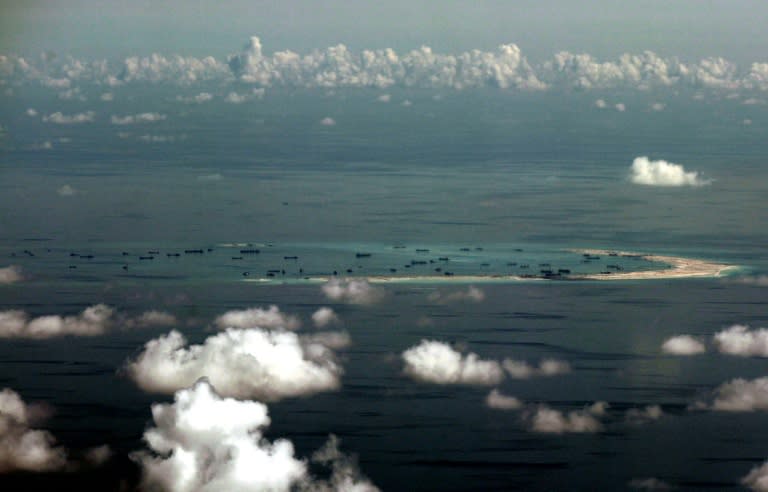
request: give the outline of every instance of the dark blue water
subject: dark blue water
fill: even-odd
[[[57,101],[24,88],[16,98],[3,100],[0,116],[5,130],[0,167],[0,266],[21,265],[27,279],[0,287],[0,310],[22,309],[32,315],[73,315],[94,304],[105,303],[133,316],[153,308],[174,313],[192,344],[209,337],[212,319],[228,310],[275,304],[306,321],[321,306],[333,306],[354,343],[341,354],[345,371],[340,391],[269,403],[272,424],[267,437],[292,439],[299,456],[309,456],[334,432],[358,459],[363,473],[383,490],[627,490],[632,479],[656,477],[682,490],[743,490],[738,480],[768,457],[768,434],[763,413],[692,412],[687,407],[730,379],[763,377],[766,360],[709,353],[690,358],[661,354],[661,342],[682,332],[706,338],[734,323],[767,326],[766,286],[738,281],[766,273],[766,109],[712,97],[706,104],[686,94],[615,94],[630,108],[624,113],[596,110],[593,94],[510,94],[494,91],[445,94],[437,101],[428,93],[391,91],[394,104],[380,104],[369,90],[334,96],[316,91],[274,92],[261,101],[241,106],[183,106],[174,100],[176,92],[151,89],[98,109],[101,124],[55,127],[25,117],[27,106],[74,113],[83,103]],[[57,412],[44,426],[73,451],[107,442],[116,452],[104,469],[62,474],[1,474],[3,488],[67,484],[111,491],[135,484],[139,472],[126,455],[144,446],[140,437],[150,421],[150,404],[171,397],[145,394],[120,371],[147,341],[169,331],[162,327],[83,338],[0,340],[0,385],[17,390],[26,401],[47,401]],[[261,278],[271,269],[285,270],[287,279],[300,279],[303,273],[351,275],[433,273],[436,264],[403,265],[447,255],[458,274],[520,274],[509,262],[593,269],[568,249],[592,247],[697,257],[743,266],[738,276],[719,279],[600,282],[520,282],[479,285],[486,297],[482,302],[438,303],[428,295],[467,287],[442,283],[386,285],[386,300],[370,306],[348,305],[325,299],[318,284],[297,282],[244,282],[244,273]],[[529,432],[517,411],[490,410],[482,403],[490,388],[418,384],[404,375],[400,353],[425,338],[455,343],[485,358],[535,361],[548,357],[569,361],[573,372],[559,377],[504,381],[499,387],[503,393],[568,412],[600,400],[611,403],[601,433],[552,435]],[[701,188],[658,188],[633,185],[626,178],[632,159],[641,155],[670,160],[715,180]],[[168,113],[168,119],[149,127],[110,127],[107,115],[147,110]],[[663,418],[638,425],[624,421],[625,410],[660,404]],[[134,137],[147,134],[174,136],[174,142],[148,143]],[[47,152],[30,148],[44,139],[55,143]],[[658,99],[668,104],[662,113],[646,109]],[[73,197],[56,194],[65,183],[77,190]],[[326,115],[338,122],[330,128],[317,124]],[[260,248],[259,255],[240,254],[243,248]],[[371,258],[356,258],[355,252],[372,252]],[[157,249],[155,260],[138,259]],[[183,254],[194,247],[204,254]]]

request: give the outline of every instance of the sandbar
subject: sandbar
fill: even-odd
[[[596,280],[632,280],[686,278],[700,278],[721,277],[738,266],[691,258],[661,255],[643,254],[628,252],[608,250],[592,250],[572,250],[580,253],[594,255],[614,255],[620,257],[637,257],[643,260],[665,264],[668,268],[657,270],[631,271],[620,271],[608,273],[602,273],[575,275],[569,278],[575,279]]]
[[[419,283],[429,284],[440,283],[466,284],[471,283],[499,283],[555,280],[564,281],[594,280],[599,281],[675,279],[690,278],[713,278],[720,277],[737,268],[737,266],[701,259],[610,250],[588,249],[570,250],[582,254],[632,258],[663,264],[664,268],[652,270],[628,271],[616,271],[584,274],[576,273],[553,277],[548,277],[537,275],[517,275],[501,274],[479,275],[449,275],[389,276],[378,275],[353,277],[345,277],[350,280],[364,280],[374,284]],[[243,279],[247,282],[255,282],[322,283],[338,277],[328,276],[314,276],[291,279],[283,278],[268,279],[264,278]]]

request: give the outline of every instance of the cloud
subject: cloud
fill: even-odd
[[[31,148],[37,150],[48,150],[53,149],[53,144],[50,140],[46,140],[41,144],[33,144]],[[1,128],[0,131],[2,130]]]
[[[671,485],[659,479],[652,477],[648,478],[642,478],[632,479],[628,484],[629,487],[636,490],[657,491],[663,491],[672,489]]]
[[[222,395],[271,401],[339,389],[342,370],[333,351],[322,343],[303,339],[293,332],[252,329],[229,329],[208,338],[200,345],[187,346],[187,341],[182,334],[175,330],[165,335],[147,342],[143,352],[126,366],[127,374],[145,391],[169,394],[191,385],[200,377],[207,377]]]
[[[0,393],[0,473],[18,470],[41,472],[63,469],[67,461],[67,453],[62,447],[56,447],[56,440],[49,432],[30,428],[36,421],[43,420],[51,411],[45,407],[38,405],[27,405],[15,391],[5,387]]]
[[[323,126],[335,126],[336,122],[333,118],[329,117],[324,117],[319,123]]]
[[[626,110],[626,105],[623,103],[618,103],[614,105],[614,107],[615,109],[620,112],[625,112]]]
[[[270,423],[266,405],[255,401],[242,401],[220,397],[206,380],[201,380],[188,389],[183,389],[174,394],[174,404],[152,404],[152,415],[155,426],[147,430],[143,436],[150,450],[134,453],[131,458],[141,466],[143,486],[150,490],[158,489],[173,492],[187,492],[207,490],[264,490],[287,491],[308,473],[306,464],[294,457],[294,447],[290,441],[279,439],[270,444],[261,433]]]
[[[105,102],[109,102],[114,100],[114,96],[113,93],[109,92],[105,92],[100,95],[100,100]]]
[[[503,361],[502,365],[509,375],[514,379],[528,379],[534,377],[546,377],[570,373],[571,369],[569,362],[553,359],[544,359],[540,361],[538,368],[530,366],[527,362],[507,358]]]
[[[385,292],[381,289],[370,284],[367,280],[361,279],[344,279],[332,278],[321,287],[322,291],[328,299],[335,301],[353,304],[369,305],[381,301],[385,296]]]
[[[60,196],[64,197],[68,197],[73,196],[77,194],[77,190],[75,189],[71,186],[67,184],[64,185],[57,189],[57,194]]]
[[[734,325],[724,330],[719,332],[714,335],[714,342],[718,350],[722,353],[744,357],[768,357],[768,329],[762,328],[750,330],[748,326],[740,325]]]
[[[312,320],[316,327],[322,328],[334,323],[338,323],[339,319],[335,312],[330,308],[326,307],[322,307],[315,311],[312,315]]]
[[[264,88],[254,88],[251,90],[251,94],[241,94],[237,92],[231,91],[224,97],[224,101],[230,103],[235,104],[239,104],[254,99],[262,99],[266,92]]]
[[[87,123],[95,121],[95,112],[91,111],[86,111],[86,112],[70,115],[66,115],[60,112],[56,112],[49,115],[44,115],[42,118],[43,122],[48,122],[56,124],[76,124]]]
[[[177,55],[169,56],[158,54],[153,54],[145,57],[132,56],[124,59],[117,75],[107,77],[109,84],[114,85],[136,82],[165,83],[172,83],[184,86],[215,80],[226,80],[230,75],[225,64],[209,56],[204,58],[186,57]]]
[[[420,344],[410,348],[402,353],[402,357],[405,363],[404,372],[416,380],[427,383],[446,384],[491,385],[498,384],[503,378],[503,372],[499,363],[491,360],[483,360],[473,353],[463,355],[447,344],[440,341],[422,340]]]
[[[240,94],[236,92],[232,91],[227,94],[224,99],[226,103],[239,104],[245,102],[249,99],[249,96]]]
[[[65,336],[99,336],[117,328],[125,329],[175,325],[177,322],[176,318],[167,313],[152,311],[146,312],[135,318],[117,313],[112,307],[102,304],[87,307],[82,313],[72,316],[49,315],[32,318],[25,312],[17,310],[0,311],[0,338],[44,339]]]
[[[213,100],[214,96],[207,92],[201,92],[197,94],[190,96],[177,96],[175,100],[186,103],[201,104]]]
[[[701,178],[697,172],[686,172],[682,165],[667,162],[663,160],[651,161],[646,157],[642,156],[634,159],[631,169],[631,174],[630,178],[633,183],[641,185],[654,186],[676,187],[685,186],[701,186],[709,184],[712,181]]]
[[[23,280],[23,276],[21,267],[13,265],[1,268],[0,269],[0,285],[5,285],[15,283]],[[0,320],[2,315],[0,311]]]
[[[625,419],[629,422],[635,424],[640,424],[660,419],[665,414],[659,405],[650,405],[640,409],[636,408],[628,409],[625,415]]]
[[[391,101],[391,95],[389,94],[382,94],[377,97],[377,101],[384,103],[387,103]]]
[[[142,123],[150,123],[164,120],[168,117],[164,114],[148,112],[132,115],[118,116],[113,114],[111,117],[111,123],[114,125],[128,125]]]
[[[566,413],[553,409],[543,404],[536,407],[532,410],[527,411],[523,418],[529,429],[534,432],[559,434],[566,433],[591,433],[600,432],[603,428],[602,424],[594,417],[604,414],[606,405],[604,402],[598,402],[583,410],[573,411]]]
[[[662,111],[666,108],[666,104],[658,102],[656,102],[651,105],[651,109],[656,112],[658,112]]]
[[[680,335],[669,338],[663,343],[661,348],[664,353],[676,355],[694,355],[706,352],[704,344],[697,339],[689,335]]]
[[[523,408],[523,402],[515,397],[505,395],[498,391],[498,389],[493,389],[487,396],[484,403],[490,408],[502,410],[517,410]]]
[[[233,328],[252,328],[275,329],[296,330],[301,326],[301,322],[297,317],[283,313],[280,310],[276,305],[272,305],[268,309],[256,308],[229,311],[217,317],[214,321],[215,326],[220,329]]]
[[[718,332],[712,338],[713,344],[720,353],[744,357],[768,357],[768,329],[762,328],[752,330],[747,326],[737,324]],[[689,335],[679,335],[666,340],[662,345],[662,352],[678,355],[693,355],[706,352],[706,348],[702,342]]]
[[[288,492],[294,490],[353,492],[374,492],[379,490],[361,474],[354,459],[343,454],[339,449],[339,440],[332,435],[324,446],[312,455],[311,462],[331,469],[330,478],[326,481],[313,479],[309,473],[307,461],[296,457],[294,445],[284,437],[271,442],[264,437],[264,432],[271,423],[266,404],[254,401],[245,401],[222,397],[206,379],[200,379],[192,387],[175,392],[173,404],[152,404],[153,426],[145,432],[144,439],[149,449],[132,453],[131,458],[141,466],[143,487],[149,490],[163,490],[169,492],[187,492],[209,490],[220,490]]]
[[[758,492],[768,492],[768,461],[760,466],[754,468],[745,476],[741,479],[741,483],[752,490]]]
[[[473,51],[452,55],[434,53],[431,48],[425,46],[401,55],[391,49],[377,50],[365,50],[358,54],[352,52],[345,46],[341,44],[305,55],[301,55],[290,51],[276,52],[272,57],[263,53],[260,38],[253,36],[240,53],[229,57],[229,65],[234,75],[242,81],[267,86],[280,85],[306,87],[367,87],[384,88],[396,85],[411,87],[435,87],[460,89],[470,87],[486,87],[540,89],[544,84],[538,80],[517,46],[513,44],[499,46],[497,50],[492,52]]]
[[[607,104],[605,100],[601,99],[597,99],[594,103],[595,106],[600,109],[605,109],[607,106]]]
[[[99,466],[107,461],[112,455],[111,449],[106,445],[89,448],[79,453],[79,457],[75,459],[68,457],[71,453],[64,448],[56,445],[56,440],[50,432],[31,428],[49,418],[53,412],[52,408],[44,404],[28,404],[23,401],[18,393],[8,388],[0,390],[0,473],[19,471],[34,472],[76,471],[85,467]]]
[[[193,97],[194,102],[199,103],[201,103],[209,101],[213,99],[213,95],[209,93],[205,92],[202,92]]]
[[[764,411],[768,410],[768,377],[763,377],[752,380],[747,380],[740,378],[724,383],[714,390],[714,399],[712,404],[708,407],[714,410],[732,412],[749,412],[761,410]],[[707,405],[696,405],[701,408],[707,408]]]
[[[720,57],[710,57],[685,62],[674,56],[664,57],[650,51],[623,54],[614,59],[600,59],[588,53],[558,52],[537,65],[531,64],[516,43],[502,44],[491,50],[473,50],[454,53],[440,53],[427,46],[400,52],[388,48],[353,51],[343,44],[317,48],[305,53],[282,50],[266,53],[259,38],[253,35],[239,52],[221,60],[211,57],[191,57],[155,53],[148,56],[130,56],[116,62],[101,60],[80,60],[69,57],[35,60],[13,55],[0,55],[0,80],[6,83],[33,82],[54,91],[65,91],[78,84],[111,87],[133,84],[171,84],[185,87],[240,82],[263,87],[340,88],[371,88],[382,90],[393,87],[464,90],[482,88],[525,91],[536,90],[570,90],[574,88],[586,90],[618,89],[645,90],[658,88],[674,90],[680,88],[732,91],[739,90],[768,90],[768,63],[758,62],[741,66]]]
[[[347,332],[333,331],[325,331],[302,335],[302,339],[304,343],[308,343],[319,344],[333,350],[338,350],[346,348],[351,345],[351,338]]]
[[[85,101],[88,99],[81,94],[80,88],[73,88],[63,91],[58,94],[58,98],[64,100],[74,100]]]
[[[466,291],[462,290],[450,292],[444,292],[436,291],[431,293],[428,298],[431,302],[435,302],[441,304],[449,304],[455,302],[473,302],[477,303],[482,302],[485,298],[484,292],[480,289],[473,286],[469,286]]]
[[[33,117],[37,116],[38,112],[33,108],[28,108],[25,113],[29,116],[32,117]]]
[[[65,89],[71,87],[71,81],[67,78],[59,78],[59,79],[48,77],[46,77],[41,80],[41,84],[49,88],[58,89]]]
[[[379,492],[378,488],[361,474],[355,458],[344,454],[339,449],[340,440],[334,435],[330,435],[328,440],[324,446],[313,454],[311,460],[314,463],[326,466],[331,469],[331,476],[328,481],[316,480],[305,481],[303,488],[315,492]]]

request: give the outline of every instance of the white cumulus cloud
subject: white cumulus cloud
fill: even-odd
[[[741,479],[741,483],[756,492],[768,492],[768,462],[761,464],[761,466],[755,467],[745,476]]]
[[[329,117],[324,117],[319,123],[323,126],[335,126],[336,122],[333,118]]]
[[[628,422],[636,424],[640,424],[660,419],[665,414],[659,405],[650,405],[642,408],[632,408],[626,411],[625,417]]]
[[[363,305],[373,304],[382,300],[385,296],[385,292],[381,289],[370,284],[367,280],[361,279],[346,279],[332,278],[321,287],[322,291],[328,299],[335,301]]]
[[[555,359],[545,359],[541,360],[538,367],[533,367],[526,362],[507,358],[503,360],[502,366],[513,379],[528,379],[534,377],[549,377],[568,373],[572,370],[568,362]]]
[[[228,329],[208,338],[200,345],[187,346],[187,341],[182,334],[175,330],[165,335],[147,342],[143,352],[126,366],[127,374],[146,392],[171,393],[190,386],[201,377],[207,377],[222,395],[271,401],[339,389],[342,370],[332,349],[315,340],[307,340],[292,332],[252,328],[248,329]]]
[[[504,410],[517,410],[523,408],[523,402],[516,397],[504,395],[498,389],[494,389],[486,396],[485,403],[489,408]]]
[[[60,112],[56,112],[49,115],[44,115],[42,118],[43,121],[57,124],[74,124],[87,123],[95,121],[95,112],[91,111],[69,115],[66,115]]]
[[[239,52],[224,59],[154,53],[147,56],[130,56],[116,63],[103,60],[80,60],[69,57],[36,60],[14,55],[0,55],[0,83],[32,82],[57,92],[70,90],[79,84],[112,87],[146,83],[179,85],[183,87],[230,83],[235,80],[259,87],[370,88],[382,91],[392,87],[463,90],[481,88],[494,88],[502,90],[569,90],[573,88],[588,90],[614,89],[647,90],[655,88],[734,91],[768,90],[768,63],[756,62],[741,66],[720,57],[709,57],[696,61],[682,61],[675,56],[664,57],[650,51],[623,54],[614,59],[600,59],[588,53],[559,52],[537,65],[531,64],[515,43],[502,44],[491,50],[476,49],[453,53],[440,53],[427,46],[399,52],[389,48],[354,51],[342,44],[319,48],[303,53],[277,49],[270,54],[264,51],[261,40],[254,35]]]
[[[131,317],[118,313],[111,307],[104,304],[99,304],[88,307],[79,314],[70,316],[49,315],[32,318],[25,312],[18,310],[0,311],[0,338],[11,338],[44,339],[65,336],[97,336],[102,335],[113,329],[124,329],[174,325],[178,322],[175,317],[167,313],[156,311],[145,312],[137,317]]]
[[[630,180],[635,184],[651,186],[677,187],[686,186],[701,186],[709,184],[712,181],[701,178],[698,172],[686,172],[682,165],[672,163],[662,160],[651,161],[648,157],[642,156],[634,159],[631,169]]]
[[[68,197],[73,196],[77,194],[77,190],[70,185],[69,184],[65,184],[57,189],[57,194],[60,196],[64,197]]]
[[[694,355],[706,352],[706,349],[703,343],[697,339],[689,335],[677,335],[679,336],[674,336],[664,341],[661,347],[662,351],[665,353],[676,355]]]
[[[331,436],[327,444],[313,455],[311,462],[331,468],[330,478],[326,481],[315,480],[310,476],[307,461],[295,456],[295,449],[290,439],[280,438],[270,442],[263,436],[264,432],[271,423],[266,405],[255,401],[245,401],[222,397],[206,379],[195,382],[192,387],[178,391],[172,404],[152,404],[153,426],[145,432],[144,439],[149,449],[133,453],[130,457],[140,465],[142,472],[142,484],[146,489],[173,492],[189,492],[223,490],[250,492],[287,492],[295,490],[350,492],[377,492],[377,488],[359,472],[354,460],[340,452],[337,437]]]
[[[768,377],[763,377],[752,380],[748,380],[741,378],[734,379],[728,382],[724,383],[714,390],[713,395],[713,400],[711,404],[699,402],[692,407],[700,409],[710,409],[719,411],[734,412],[743,412],[764,411],[768,411]]]
[[[23,276],[21,267],[13,265],[1,268],[0,269],[0,285],[9,284],[15,283],[23,280]]]
[[[331,324],[339,322],[339,318],[335,312],[330,308],[326,307],[322,307],[315,311],[312,315],[312,320],[316,327],[321,328],[325,327]]]
[[[215,326],[220,329],[233,328],[255,328],[297,330],[301,325],[300,320],[295,316],[283,313],[276,305],[272,305],[268,309],[258,308],[253,308],[242,310],[235,310],[229,311],[217,317],[214,321]]]
[[[111,123],[115,125],[128,125],[142,123],[150,123],[164,120],[168,117],[165,114],[148,112],[131,115],[122,116],[114,115],[111,116]]]
[[[527,411],[523,418],[531,431],[541,433],[552,433],[556,434],[569,433],[591,433],[600,432],[603,428],[602,423],[595,417],[603,415],[607,406],[604,402],[598,402],[585,409],[573,411],[566,413],[551,408],[543,404],[539,405],[532,410]]]
[[[401,354],[405,364],[404,373],[419,381],[430,383],[443,384],[493,385],[499,383],[503,378],[503,372],[499,363],[492,360],[481,360],[477,354],[471,353],[464,355],[446,343],[428,340],[422,340],[419,345],[409,348]]]
[[[66,465],[67,455],[63,448],[55,446],[56,441],[49,432],[30,428],[37,420],[42,420],[49,412],[45,407],[33,405],[27,405],[15,391],[5,387],[0,393],[0,472],[6,472],[16,470],[39,471],[49,471],[61,469]]]
[[[233,91],[231,91],[225,96],[224,101],[230,103],[235,104],[239,104],[247,101],[250,98],[246,95],[243,95]]]
[[[714,335],[714,342],[718,350],[722,353],[745,357],[768,357],[768,329],[762,328],[751,330],[748,326],[740,325],[734,325],[719,332]]]
[[[50,432],[32,428],[50,416],[52,410],[46,405],[25,403],[18,393],[8,388],[0,389],[0,473],[19,471],[36,472],[75,470],[83,464],[93,466],[102,464],[110,457],[111,451],[107,445],[86,450],[83,454],[83,462],[69,460],[67,449],[56,445],[56,440]]]

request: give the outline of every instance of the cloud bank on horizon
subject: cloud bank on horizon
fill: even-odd
[[[768,90],[768,62],[756,62],[742,68],[721,57],[709,57],[696,62],[683,62],[674,57],[663,57],[649,51],[638,54],[625,54],[613,61],[602,61],[589,54],[561,51],[542,64],[532,65],[515,43],[502,44],[494,51],[471,50],[456,54],[438,53],[426,45],[401,54],[389,48],[353,52],[343,44],[301,54],[288,50],[265,54],[260,38],[253,35],[240,52],[223,59],[159,54],[127,57],[118,62],[103,60],[81,60],[68,56],[55,59],[43,55],[39,61],[11,54],[0,54],[0,79],[10,83],[33,82],[56,91],[71,91],[78,83],[92,83],[109,87],[132,83],[169,83],[187,85],[224,81],[245,83],[261,87],[297,87],[320,88],[365,87],[384,89],[390,87],[461,89],[488,87],[517,90],[632,88],[642,90],[660,87],[681,87],[735,90]],[[231,102],[240,102],[236,96]]]

